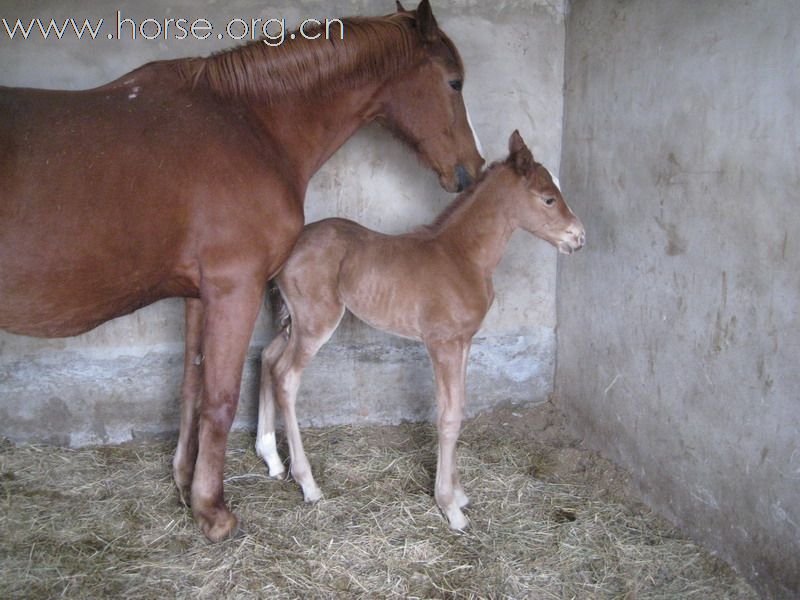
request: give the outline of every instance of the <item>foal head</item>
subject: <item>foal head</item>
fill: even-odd
[[[570,254],[579,249],[585,244],[585,228],[563,199],[560,189],[547,169],[536,161],[518,131],[514,131],[509,140],[509,156],[506,161],[512,168],[518,179],[518,197],[514,199],[518,220],[521,227],[555,246],[561,253]]]
[[[477,178],[484,163],[477,138],[471,124],[461,91],[464,83],[464,68],[459,54],[451,40],[439,29],[428,0],[423,0],[415,11],[406,11],[398,1],[398,17],[411,27],[417,49],[411,66],[392,77],[380,91],[378,121],[411,146],[425,162],[438,174],[441,185],[450,192],[461,191]]]

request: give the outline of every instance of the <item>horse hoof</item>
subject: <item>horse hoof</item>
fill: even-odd
[[[220,514],[216,521],[212,523],[206,522],[201,522],[201,528],[207,539],[213,543],[216,543],[237,537],[240,529],[238,519],[233,513],[226,511],[226,514]]]
[[[190,494],[191,486],[186,486],[176,485],[178,494],[178,503],[184,507],[188,508],[191,506],[190,501]]]

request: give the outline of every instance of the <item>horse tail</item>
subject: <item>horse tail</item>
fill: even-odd
[[[273,319],[278,335],[282,335],[288,339],[291,333],[291,316],[288,307],[278,286],[274,280],[269,280],[267,288],[267,293],[268,301],[271,307]]]

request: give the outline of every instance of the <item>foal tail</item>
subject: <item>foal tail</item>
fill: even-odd
[[[291,333],[291,314],[278,286],[274,280],[269,280],[267,288],[267,300],[270,305],[273,319],[279,335],[283,335],[287,340]]]

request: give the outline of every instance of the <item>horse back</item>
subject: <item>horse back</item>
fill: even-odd
[[[204,265],[210,273],[233,260],[259,262],[251,256],[267,245],[276,199],[291,193],[284,177],[271,166],[269,147],[252,128],[241,106],[226,106],[213,96],[186,89],[166,64],[155,63],[98,89],[76,92],[0,88],[0,328],[21,334],[52,337],[76,334],[166,296],[199,296]],[[272,204],[263,195],[271,189]]]

